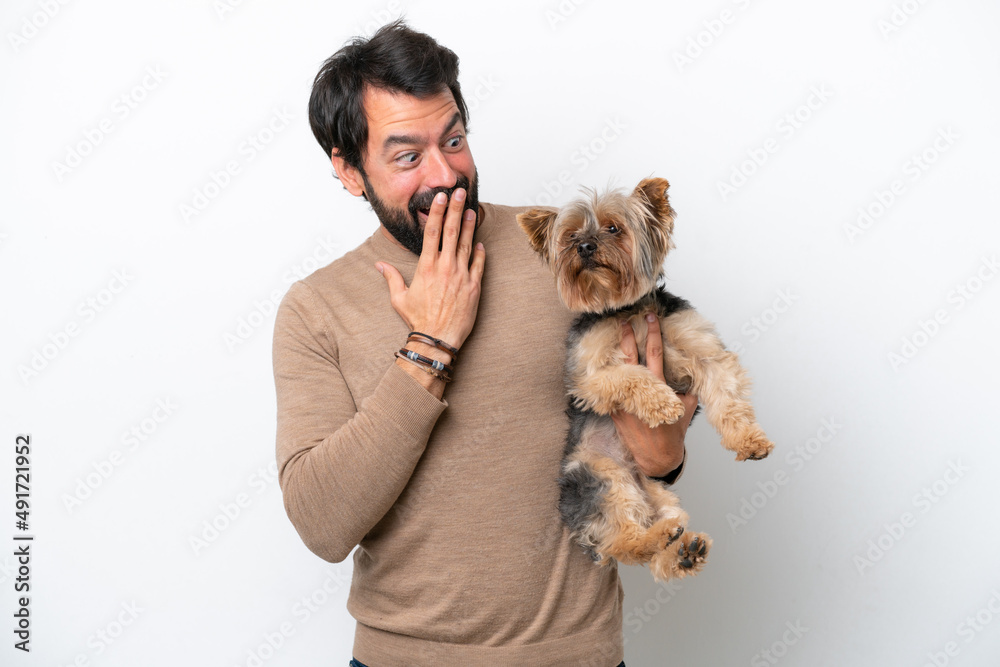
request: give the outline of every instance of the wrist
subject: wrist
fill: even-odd
[[[418,331],[410,331],[403,347],[395,353],[397,364],[403,364],[402,367],[425,387],[440,399],[443,394],[444,385],[452,380],[453,366],[458,357],[458,349],[444,341],[428,334]]]
[[[426,372],[422,369],[405,359],[396,358],[394,361],[396,365],[409,375],[427,391],[440,401],[442,399],[446,383],[442,380]]]
[[[637,465],[642,473],[648,477],[659,478],[669,475],[680,467],[684,460],[683,451],[679,458],[671,455],[661,455],[636,461]]]
[[[660,475],[649,475],[654,479],[671,485],[675,483],[683,471],[686,460],[686,450],[685,453],[676,467],[664,474]]]
[[[436,337],[420,331],[410,331],[407,338],[407,342],[419,342],[433,347],[450,355],[453,361],[457,359],[459,350],[457,346],[463,341],[458,341],[457,345],[451,345],[448,341]]]
[[[434,346],[414,339],[407,341],[403,347],[416,352],[421,355],[441,362],[447,365],[452,365],[454,359],[453,355]]]

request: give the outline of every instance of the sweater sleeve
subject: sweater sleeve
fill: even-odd
[[[295,283],[280,304],[276,317],[273,347],[273,359],[277,406],[277,465],[286,513],[307,547],[326,561],[341,562],[391,507],[404,488],[424,450],[436,420],[447,405],[430,394],[390,358],[386,363],[386,371],[371,395],[363,399],[359,409],[341,373],[336,351],[329,340],[321,303],[307,283]]]

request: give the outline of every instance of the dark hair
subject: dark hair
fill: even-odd
[[[459,60],[456,54],[427,35],[411,29],[400,19],[381,27],[370,39],[357,37],[325,61],[314,81],[309,103],[309,120],[313,133],[329,159],[334,148],[347,164],[362,171],[368,136],[367,119],[362,101],[365,87],[370,86],[423,99],[450,90],[458,107],[463,124],[468,128],[468,111],[458,83]]]

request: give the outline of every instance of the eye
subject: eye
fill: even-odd
[[[609,233],[613,234],[617,234],[621,231],[619,229],[615,224],[611,224],[606,228]]]
[[[415,152],[409,152],[404,154],[403,154],[396,158],[396,162],[407,164],[413,164],[417,159],[419,155]]]
[[[456,148],[460,147],[462,143],[463,137],[462,135],[456,135],[446,141],[446,146],[450,148]]]

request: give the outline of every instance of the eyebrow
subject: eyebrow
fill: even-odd
[[[397,145],[403,145],[416,144],[420,143],[421,138],[415,135],[403,134],[396,134],[388,136],[383,143],[383,151]],[[461,119],[461,113],[456,111],[443,131],[442,135],[449,133]]]

